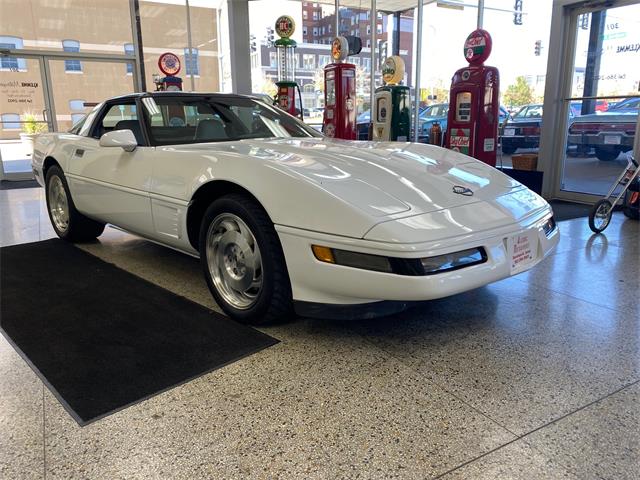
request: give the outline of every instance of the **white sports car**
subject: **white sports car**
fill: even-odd
[[[364,317],[390,313],[412,302],[438,298],[473,289],[531,268],[552,250],[560,238],[550,206],[542,198],[499,171],[465,155],[434,146],[413,143],[344,141],[326,138],[293,117],[251,96],[165,92],[137,94],[114,98],[99,105],[68,133],[45,134],[37,138],[33,160],[33,173],[46,190],[47,206],[54,229],[61,238],[74,242],[98,238],[107,223],[201,259],[207,283],[215,299],[228,315],[242,322],[263,323],[291,314],[339,318]]]

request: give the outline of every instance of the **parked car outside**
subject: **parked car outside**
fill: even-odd
[[[370,110],[366,110],[358,115],[356,120],[357,138],[359,140],[368,140],[369,132],[369,127],[371,120]]]
[[[418,120],[419,135],[424,142],[428,143],[431,129],[434,123],[438,122],[442,130],[442,139],[444,139],[447,126],[447,117],[449,109],[449,103],[442,103],[438,104],[433,104],[429,106],[420,113]]]
[[[509,117],[510,115],[508,111],[504,106],[500,105],[499,108],[499,120],[498,129],[499,135],[502,135],[503,128],[505,123]]]
[[[635,137],[635,130],[639,112],[640,98],[628,98],[611,107],[607,111],[575,117],[569,127],[568,146],[576,146],[581,151],[585,153],[594,148],[596,156],[600,161],[610,161],[616,159],[620,153],[632,150]]]
[[[597,112],[602,112],[606,111],[611,108],[616,104],[613,102],[609,102],[606,100],[597,100],[595,110]],[[574,115],[574,116],[578,116],[582,115],[582,105],[583,101],[574,101],[570,103],[570,107]]]
[[[501,138],[501,147],[503,153],[509,155],[515,153],[518,148],[538,148],[540,140],[540,132],[542,124],[543,108],[543,104],[530,104],[522,107],[505,122]],[[570,108],[569,113],[569,121],[575,117]]]

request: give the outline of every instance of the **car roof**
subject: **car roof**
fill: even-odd
[[[176,97],[183,97],[187,98],[192,97],[208,97],[229,98],[241,98],[256,99],[260,100],[260,97],[256,95],[250,95],[215,92],[194,92],[172,91],[156,91],[152,92],[139,92],[113,97],[104,101],[125,100],[129,100],[146,97],[161,97],[165,96]]]

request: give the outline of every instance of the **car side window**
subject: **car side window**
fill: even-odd
[[[141,125],[140,124],[136,105],[134,101],[128,101],[126,102],[113,104],[107,107],[103,114],[97,122],[92,135],[95,138],[99,138],[106,133],[117,130],[131,130],[140,145],[144,144]]]

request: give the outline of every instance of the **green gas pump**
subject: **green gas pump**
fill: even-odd
[[[295,30],[295,23],[293,18],[287,15],[283,15],[278,18],[275,25],[275,31],[281,37],[274,42],[276,49],[278,61],[278,81],[276,82],[277,92],[275,103],[282,109],[294,116],[299,116],[302,120],[302,100],[299,86],[295,80],[295,68],[296,64],[295,51],[297,44],[291,37]],[[299,108],[296,107],[296,92],[299,100]]]
[[[385,60],[382,71],[383,80],[385,85],[377,88],[375,92],[373,114],[373,139],[381,141],[409,141],[411,125],[411,100],[409,87],[399,84],[404,77],[405,68],[403,59],[398,56],[391,56]]]

